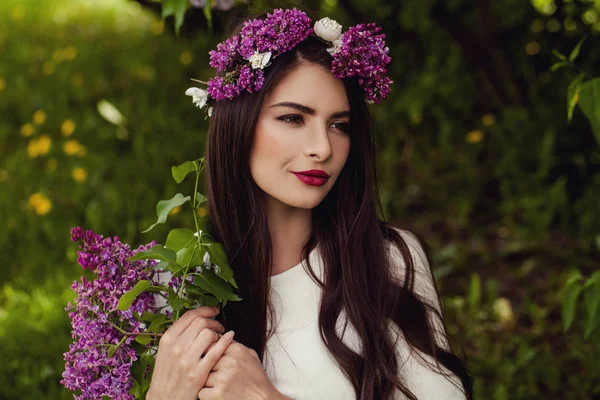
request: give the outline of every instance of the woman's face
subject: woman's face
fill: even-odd
[[[284,77],[265,99],[259,117],[250,154],[250,167],[252,176],[257,185],[266,193],[267,206],[281,204],[297,208],[312,209],[322,201],[333,186],[344,166],[350,150],[349,123],[349,106],[343,83],[322,66],[302,62],[297,68]],[[311,178],[297,173],[312,170],[322,170],[329,176],[325,179]]]

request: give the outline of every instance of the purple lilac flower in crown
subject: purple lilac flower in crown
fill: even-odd
[[[271,59],[292,49],[312,35],[316,36],[329,45],[327,50],[333,57],[331,71],[336,78],[357,77],[368,103],[377,103],[386,97],[390,90],[390,84],[394,82],[388,77],[386,67],[391,60],[389,50],[384,41],[385,34],[377,34],[382,30],[373,23],[355,25],[342,34],[342,26],[332,19],[324,18],[318,21],[311,28],[311,20],[304,12],[295,9],[276,9],[264,19],[254,19],[245,22],[239,34],[232,37],[217,45],[217,49],[209,51],[211,67],[226,74],[212,78],[207,82],[192,80],[205,84],[207,89],[191,87],[184,93],[193,97],[193,103],[200,108],[207,106],[207,115],[212,116],[212,102],[235,98],[243,91],[250,93],[260,91],[264,82],[263,69],[269,66]]]

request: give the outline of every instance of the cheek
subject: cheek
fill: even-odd
[[[258,123],[252,149],[251,159],[255,164],[274,163],[281,165],[285,164],[288,160],[292,158],[294,154],[294,144],[283,135],[277,131],[278,127],[275,125],[267,123]]]

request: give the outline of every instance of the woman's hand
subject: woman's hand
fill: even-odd
[[[169,328],[160,339],[158,351],[152,377],[150,388],[147,395],[147,400],[195,400],[199,391],[205,384],[209,373],[226,350],[232,341],[233,333],[221,336],[218,332],[223,333],[225,329],[219,322],[211,319],[219,313],[219,308],[205,306],[188,311]]]
[[[198,393],[198,400],[270,400],[287,398],[280,394],[270,381],[264,369],[256,352],[240,343],[234,341],[228,347],[220,359],[215,365],[209,375],[205,385]]]

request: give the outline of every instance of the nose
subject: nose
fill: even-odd
[[[331,155],[332,150],[330,140],[328,135],[327,128],[320,125],[314,127],[307,136],[307,143],[305,149],[305,154],[307,157],[321,161],[328,159]]]

